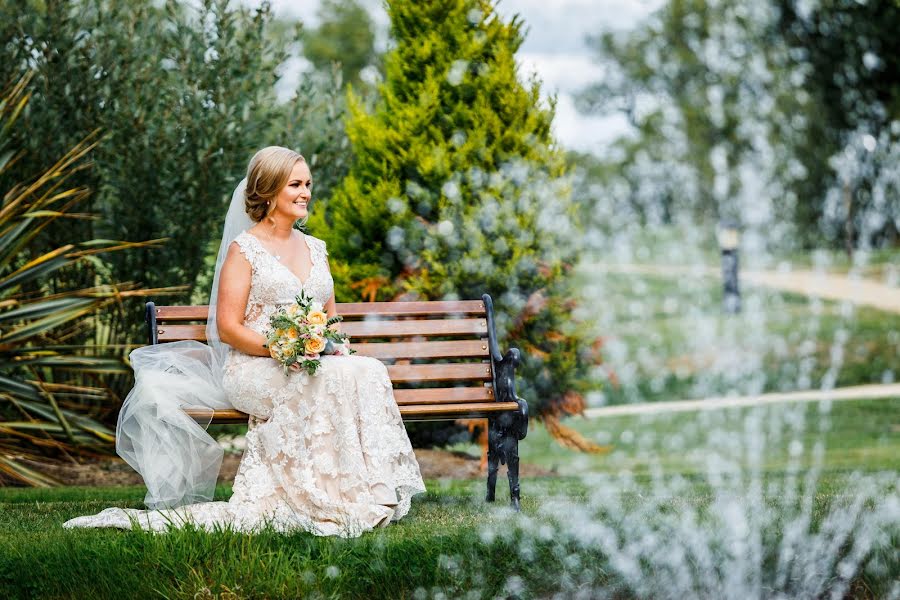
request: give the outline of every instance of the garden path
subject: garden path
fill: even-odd
[[[791,270],[779,271],[742,269],[740,273],[740,283],[744,285],[765,287],[834,301],[846,301],[900,314],[900,285],[891,285],[872,279],[806,270]],[[685,276],[707,276],[716,277],[720,275],[720,269],[701,265],[688,266],[649,264],[614,264],[598,263],[589,268],[602,272],[676,277]]]
[[[638,403],[591,408],[584,410],[584,415],[589,418],[625,415],[654,414],[666,412],[678,412],[739,407],[758,406],[777,403],[794,402],[835,401],[890,398],[900,397],[900,383],[851,386],[826,390],[814,390],[746,396],[715,397],[691,400]]]

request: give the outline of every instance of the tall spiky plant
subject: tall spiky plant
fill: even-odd
[[[70,175],[89,166],[86,156],[97,145],[99,136],[94,133],[33,179],[13,186],[4,192],[0,209],[0,475],[28,485],[48,486],[59,482],[26,464],[43,456],[109,453],[115,432],[90,415],[96,405],[110,405],[111,392],[100,382],[90,386],[91,376],[130,372],[121,352],[111,353],[95,346],[98,337],[108,337],[99,318],[103,311],[117,310],[123,297],[151,292],[137,290],[133,283],[114,285],[100,281],[103,264],[97,255],[116,250],[157,243],[158,239],[140,244],[102,240],[62,243],[49,251],[34,253],[33,244],[52,221],[93,217],[72,210],[89,195],[86,188],[65,186]],[[10,143],[14,123],[29,99],[27,75],[0,93],[0,177],[21,155]],[[93,269],[96,286],[72,290],[59,285],[59,277],[50,285],[47,278],[66,269]]]
[[[496,301],[498,335],[523,351],[519,392],[560,442],[587,450],[600,449],[560,422],[562,415],[582,412],[586,393],[597,387],[594,366],[600,362],[599,345],[587,326],[575,318],[577,303],[571,270],[579,255],[581,235],[563,157],[551,134],[553,106],[543,104],[538,80],[522,81],[514,57],[525,36],[520,18],[501,19],[490,0],[392,0],[387,4],[394,46],[385,58],[385,80],[379,87],[380,100],[371,112],[351,93],[347,130],[355,158],[347,177],[309,222],[310,230],[327,241],[339,300],[390,300],[402,296],[424,299],[476,298],[488,291]]]

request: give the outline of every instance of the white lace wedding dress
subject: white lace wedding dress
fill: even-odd
[[[268,524],[280,531],[304,530],[317,535],[353,536],[400,519],[409,511],[411,496],[426,490],[397,406],[386,367],[378,359],[361,356],[323,356],[317,374],[295,373],[285,376],[280,365],[270,358],[250,356],[232,349],[225,366],[224,389],[234,407],[250,415],[246,446],[233,486],[233,494],[227,502],[201,502],[172,509],[150,510],[109,508],[96,515],[79,517],[65,522],[64,527],[115,527],[131,529],[133,521],[143,528],[158,531],[189,522],[208,530],[227,528],[250,532]],[[332,296],[333,286],[324,241],[304,234],[313,265],[304,283],[263,247],[256,237],[245,231],[234,240],[253,268],[251,286],[244,324],[262,334],[268,327],[269,317],[277,308],[291,303],[301,290],[323,304]]]

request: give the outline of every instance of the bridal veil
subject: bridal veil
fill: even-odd
[[[193,341],[165,343],[137,348],[128,355],[135,374],[135,385],[126,397],[118,418],[116,434],[116,452],[133,468],[142,475],[148,490],[144,501],[149,508],[172,508],[183,505],[212,500],[224,452],[207,431],[209,420],[199,423],[184,413],[182,407],[186,406],[225,409],[232,409],[222,384],[225,362],[230,348],[219,337],[216,325],[216,306],[221,268],[231,243],[238,234],[252,226],[253,222],[245,212],[244,193],[246,182],[244,178],[234,190],[225,221],[209,303],[209,314],[206,329],[208,345]]]

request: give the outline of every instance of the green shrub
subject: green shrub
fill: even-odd
[[[575,299],[568,274],[578,255],[580,234],[562,155],[551,136],[553,108],[540,101],[540,85],[535,79],[523,85],[517,73],[515,53],[524,38],[519,18],[505,22],[494,13],[493,3],[471,0],[448,2],[392,1],[388,7],[394,46],[385,59],[386,79],[379,88],[380,100],[370,114],[351,90],[347,130],[355,156],[347,178],[327,200],[325,210],[312,213],[310,230],[327,241],[338,297],[343,300],[387,300],[402,296],[429,299],[475,298],[490,292],[498,310],[498,333],[503,341],[524,351],[520,393],[535,413],[553,419],[562,412],[578,412],[584,405],[583,394],[590,389],[589,371],[599,359],[585,331],[574,319]]]

